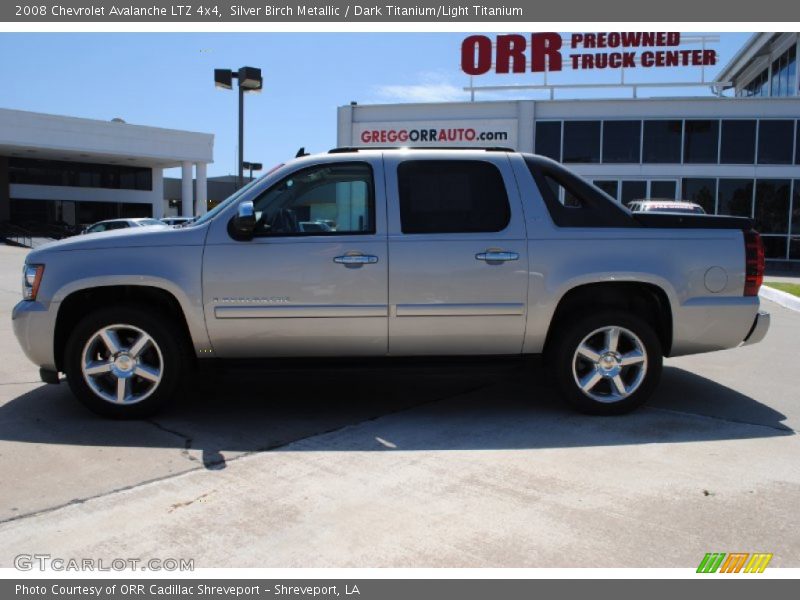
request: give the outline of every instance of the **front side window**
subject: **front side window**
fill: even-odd
[[[504,182],[499,169],[491,163],[477,160],[409,160],[401,163],[397,170],[400,206],[401,228],[403,233],[458,233],[499,232],[506,228],[510,220],[510,207]]]
[[[374,233],[374,190],[372,168],[365,162],[345,162],[341,163],[319,165],[295,172],[271,187],[254,200],[257,221],[255,235],[266,236],[284,236],[288,235],[307,236]]]

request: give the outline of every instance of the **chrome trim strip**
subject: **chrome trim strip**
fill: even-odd
[[[520,303],[484,303],[480,304],[397,304],[396,309],[396,315],[400,317],[441,316],[518,316],[524,314],[524,305]]]
[[[486,261],[490,263],[495,262],[503,262],[519,260],[520,255],[516,252],[498,251],[485,251],[487,252],[482,252],[475,255],[476,260]]]
[[[214,312],[215,317],[219,319],[244,318],[315,318],[350,317],[388,317],[388,307],[384,305],[293,305],[283,306],[253,306],[215,307]]]

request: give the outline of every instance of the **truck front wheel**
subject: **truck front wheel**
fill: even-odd
[[[639,316],[619,310],[605,310],[599,313],[573,319],[558,330],[553,345],[552,363],[562,396],[577,409],[592,414],[608,415],[629,412],[644,403],[656,388],[662,368],[662,351],[659,339],[651,325]]]
[[[76,397],[93,412],[112,418],[142,418],[153,414],[162,408],[178,391],[189,366],[186,344],[182,343],[184,336],[175,326],[157,312],[146,311],[137,306],[129,305],[103,309],[90,313],[77,324],[67,341],[63,363],[69,386]]]

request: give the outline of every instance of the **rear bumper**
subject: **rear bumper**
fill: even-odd
[[[756,315],[752,326],[748,334],[743,340],[742,345],[749,345],[757,343],[763,340],[766,335],[770,325],[770,314],[760,310]]]

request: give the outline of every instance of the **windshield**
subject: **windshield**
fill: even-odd
[[[186,226],[195,226],[209,221],[231,204],[235,202],[251,189],[268,174],[258,179],[253,180],[246,185],[235,192],[226,199],[221,202],[211,210]]]

